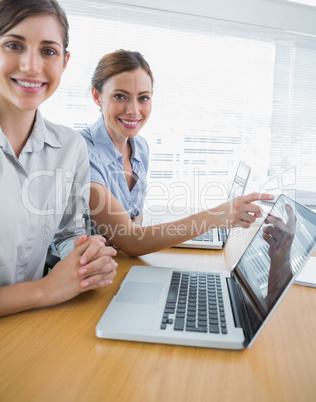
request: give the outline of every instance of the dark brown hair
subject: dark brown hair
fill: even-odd
[[[103,86],[110,78],[116,75],[124,72],[133,71],[141,67],[149,76],[153,86],[153,76],[149,64],[139,52],[120,49],[114,52],[106,54],[100,60],[94,72],[91,83],[92,83],[92,87],[96,88],[99,94],[101,95]]]
[[[69,42],[69,24],[65,13],[56,0],[0,0],[0,35],[2,35],[28,17],[41,14],[52,14],[56,16],[62,28],[63,36],[63,43],[65,55],[66,55]]]

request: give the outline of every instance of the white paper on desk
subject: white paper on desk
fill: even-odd
[[[316,287],[316,257],[310,257],[307,262],[303,269],[297,277],[294,282],[296,284],[305,286]]]

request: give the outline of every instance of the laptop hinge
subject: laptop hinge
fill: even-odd
[[[232,310],[235,324],[235,326],[243,329],[244,334],[245,338],[244,344],[245,348],[251,340],[253,336],[250,324],[249,322],[246,308],[240,296],[239,290],[237,289],[237,285],[234,276],[227,278],[227,284],[231,301]]]

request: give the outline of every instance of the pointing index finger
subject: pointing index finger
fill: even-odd
[[[246,202],[250,203],[256,201],[274,200],[274,196],[273,194],[263,193],[253,193],[243,196],[244,203],[245,202]]]

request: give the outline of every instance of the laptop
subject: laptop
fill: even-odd
[[[229,229],[223,228],[215,228],[199,236],[179,244],[173,247],[189,248],[204,249],[222,249],[225,245],[228,238],[229,233]],[[240,161],[233,181],[228,195],[227,200],[228,201],[243,194],[244,192],[250,175],[251,169],[247,164],[242,161]]]
[[[247,248],[231,272],[220,270],[216,271],[214,260],[210,257],[210,269],[203,272],[190,271],[170,268],[139,266],[133,266],[123,281],[119,290],[110,303],[96,327],[96,336],[102,338],[225,349],[241,349],[250,347],[266,324],[314,249],[316,241],[316,213],[284,195],[280,195],[270,212],[263,222]],[[268,218],[274,219],[274,223],[267,223]]]

